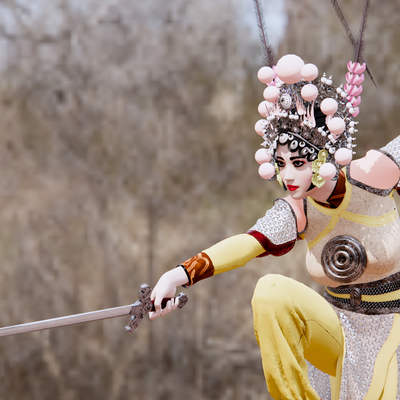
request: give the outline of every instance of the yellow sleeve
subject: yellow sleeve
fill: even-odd
[[[252,236],[248,234],[240,234],[224,240],[201,252],[180,265],[184,268],[187,274],[189,282],[189,286],[201,280],[212,276],[216,274],[228,271],[244,265],[252,259],[266,252],[259,242]]]
[[[249,261],[265,252],[265,250],[258,241],[253,236],[246,234],[240,234],[226,239],[203,251],[205,252],[210,258],[214,267],[214,275],[234,269],[243,266]]]

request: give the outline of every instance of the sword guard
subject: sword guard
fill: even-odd
[[[145,284],[141,284],[138,299],[133,305],[132,303],[130,313],[131,316],[125,329],[127,332],[132,333],[136,331],[140,323],[147,314],[151,311],[155,311],[154,301],[150,301],[150,297],[152,290],[149,285]],[[187,303],[188,299],[185,293],[182,292],[175,298],[179,300],[178,308],[182,308]],[[161,303],[161,307],[165,309],[167,302],[172,298],[164,298]]]

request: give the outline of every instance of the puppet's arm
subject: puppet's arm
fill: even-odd
[[[151,297],[159,311],[149,316],[153,319],[169,311],[162,312],[158,307],[164,297],[172,297],[175,293],[177,286],[181,285],[190,286],[201,280],[242,266],[255,257],[265,256],[269,254],[277,256],[282,255],[290,251],[298,238],[296,217],[290,204],[286,200],[278,199],[270,210],[246,233],[241,234],[228,238],[201,252],[163,275],[159,280],[152,293]]]
[[[186,270],[189,283],[191,285],[201,280],[242,266],[255,257],[262,257],[270,254],[275,256],[279,256],[287,253],[293,248],[297,238],[297,224],[296,217],[290,204],[282,199],[278,199],[272,208],[266,212],[265,216],[257,221],[257,222],[247,233],[234,236],[224,240],[205,250],[180,265]]]

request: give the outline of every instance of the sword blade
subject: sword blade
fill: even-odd
[[[65,326],[87,322],[89,322],[111,318],[127,315],[129,315],[132,305],[127,305],[118,307],[83,313],[50,319],[28,323],[11,326],[0,328],[0,337],[48,329]]]

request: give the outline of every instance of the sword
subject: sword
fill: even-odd
[[[111,318],[127,315],[131,315],[125,330],[129,333],[136,331],[140,323],[147,314],[151,311],[155,311],[155,307],[153,303],[150,299],[151,289],[147,284],[141,284],[138,299],[134,304],[124,306],[71,315],[50,319],[28,323],[16,325],[0,328],[0,337],[60,327],[86,322],[101,320]],[[179,301],[178,308],[182,308],[187,302],[189,298],[182,292],[175,298]],[[167,302],[171,298],[164,298],[161,307],[165,307]]]

